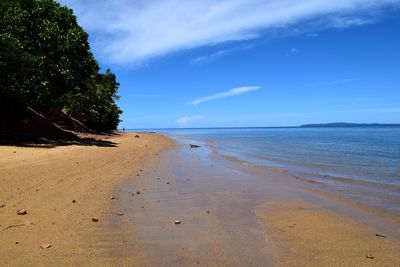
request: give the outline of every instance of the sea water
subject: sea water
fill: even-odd
[[[400,185],[400,126],[377,127],[344,127],[286,128],[231,128],[209,129],[180,129],[156,130],[160,132],[180,136],[185,136],[214,147],[221,155],[234,157],[239,160],[259,165],[278,168],[302,175],[312,179],[322,179],[329,180],[329,177],[344,178],[362,182],[369,182],[390,185]]]

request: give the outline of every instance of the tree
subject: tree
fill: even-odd
[[[104,74],[99,74],[99,67],[90,49],[88,41],[88,34],[78,25],[77,20],[71,9],[64,7],[52,0],[0,0],[0,96],[2,100],[20,106],[28,106],[43,112],[56,112],[63,109],[75,114],[100,130],[109,130],[114,129],[118,126],[120,110],[115,103],[118,85],[113,74],[109,71]],[[105,127],[96,127],[101,125]]]

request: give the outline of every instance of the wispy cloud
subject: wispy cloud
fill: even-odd
[[[193,59],[191,62],[195,64],[200,64],[212,61],[218,58],[228,54],[232,52],[234,50],[230,49],[225,49],[227,50],[221,50],[211,54],[205,56],[201,56]]]
[[[337,0],[333,1],[319,0],[300,1],[296,0],[194,0],[187,1],[177,0],[140,0],[136,1],[128,0],[60,0],[61,4],[66,4],[74,8],[80,22],[91,34],[92,42],[96,53],[105,61],[120,64],[140,64],[152,58],[192,48],[223,43],[229,41],[236,41],[252,39],[268,34],[267,29],[277,29],[283,25],[296,25],[302,22],[322,19],[326,23],[319,23],[317,27],[323,28],[330,27],[346,27],[365,24],[371,21],[369,11],[377,11],[389,5],[400,5],[400,0]]]
[[[257,90],[261,89],[261,87],[255,86],[246,86],[244,87],[234,88],[226,92],[219,93],[199,98],[194,100],[190,102],[189,103],[195,106],[199,104],[207,102],[218,99],[235,96],[244,94]]]
[[[234,52],[242,50],[246,50],[251,48],[254,47],[250,45],[246,45],[248,46],[236,47],[230,49],[226,49],[220,50],[216,52],[203,56],[197,57],[191,60],[192,63],[197,64],[201,64],[208,63],[215,60],[219,58],[230,54]]]
[[[177,119],[176,118],[176,123],[182,128],[186,127],[191,123],[200,120],[204,118],[204,116],[183,116],[185,117],[181,117]]]

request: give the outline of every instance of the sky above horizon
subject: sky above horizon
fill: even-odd
[[[89,32],[91,47],[102,68],[111,68],[121,85],[119,92],[122,99],[118,102],[123,111],[121,127],[133,129],[144,128],[269,126],[292,126],[310,123],[345,122],[368,123],[400,123],[400,0],[338,0],[334,1],[318,0],[301,1],[291,0],[195,0],[191,1],[173,0],[61,0],[61,4],[72,7],[81,26]]]

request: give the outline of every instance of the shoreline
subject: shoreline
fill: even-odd
[[[128,251],[134,251],[142,256],[138,266],[187,266],[195,265],[250,266],[312,266],[329,265],[352,266],[356,265],[371,266],[392,266],[400,263],[400,244],[395,233],[399,223],[393,224],[375,216],[320,194],[315,193],[288,182],[289,177],[284,173],[258,169],[228,161],[207,146],[194,149],[189,148],[189,140],[175,140],[181,146],[162,153],[155,167],[146,170],[139,179],[128,181],[119,187],[117,193],[121,195],[121,207],[127,210],[135,233],[133,239],[127,242]],[[131,197],[128,192],[134,188],[140,188],[144,193],[139,196]],[[176,226],[172,223],[176,219],[182,220],[182,225]]]
[[[311,192],[333,200],[334,201],[344,203],[355,208],[371,214],[371,216],[377,216],[393,223],[400,224],[400,213],[392,210],[388,207],[376,207],[369,203],[358,201],[347,194],[340,192],[340,188],[336,186],[332,186],[331,184],[321,180],[321,181],[306,177],[302,175],[293,173],[288,170],[280,168],[256,164],[230,156],[220,155],[229,161],[256,169],[279,174],[283,174],[287,177],[286,181],[289,185],[301,188]],[[367,188],[384,186],[388,187],[391,185],[385,184],[380,184],[366,181],[362,181],[348,178],[344,178],[332,176],[325,176],[324,178],[343,182],[342,188],[347,185],[348,186],[366,186]],[[393,185],[393,187],[397,189],[398,185]],[[394,192],[399,192],[397,191],[393,189]]]

